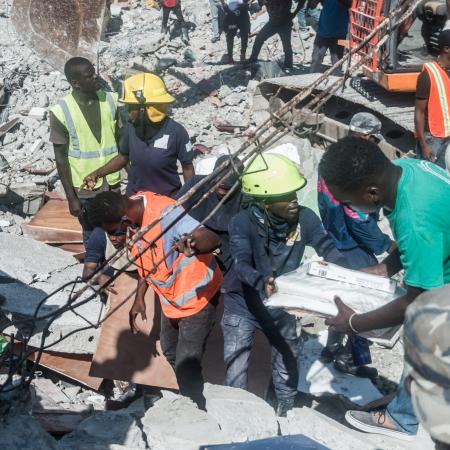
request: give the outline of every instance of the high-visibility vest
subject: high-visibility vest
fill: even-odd
[[[450,137],[450,79],[447,73],[440,66],[437,62],[433,62],[424,64],[424,70],[426,70],[429,76],[431,82],[430,95],[428,102],[428,121],[430,133],[435,137],[444,138]]]
[[[222,274],[214,256],[210,254],[196,255],[188,258],[183,253],[178,254],[172,267],[168,269],[165,258],[163,244],[163,238],[159,237],[147,251],[137,258],[135,263],[142,278],[147,277],[147,281],[159,296],[164,315],[169,318],[176,319],[190,316],[202,310],[218,291],[223,280]],[[153,222],[169,207],[175,203],[173,199],[150,192],[140,192],[131,198],[143,197],[145,204],[145,209],[142,224],[142,228]],[[132,253],[135,257],[148,246],[147,242],[151,242],[162,233],[161,221],[145,234],[143,239],[137,242],[132,249]],[[155,274],[153,272],[154,265],[162,260],[165,261],[156,268]]]
[[[67,129],[69,137],[68,157],[73,187],[80,187],[83,183],[84,178],[95,170],[105,165],[119,153],[116,140],[116,114],[118,102],[118,94],[109,92],[97,91],[97,95],[99,99],[101,119],[101,142],[99,143],[93,134],[80,108],[71,93],[58,102],[51,110],[54,115]],[[111,187],[120,182],[120,172],[116,172],[106,176],[106,180]],[[101,187],[104,179],[98,179],[95,188]]]

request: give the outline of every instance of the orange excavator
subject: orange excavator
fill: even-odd
[[[450,1],[442,0],[423,0],[413,15],[399,27],[380,38],[377,34],[368,45],[362,47],[358,52],[358,56],[364,60],[363,72],[365,76],[391,92],[415,92],[417,79],[422,69],[423,64],[433,59],[438,53],[437,43],[439,34],[444,27],[447,19],[447,8]],[[411,1],[407,0],[354,0],[351,10],[350,19],[350,46],[356,48],[369,34],[382,21],[397,7],[406,11]]]

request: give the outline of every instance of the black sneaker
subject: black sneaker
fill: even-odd
[[[295,398],[291,398],[293,399],[279,400],[277,406],[276,413],[278,417],[286,417],[288,411],[292,409],[294,406]]]

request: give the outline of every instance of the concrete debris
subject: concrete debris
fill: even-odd
[[[222,431],[229,434],[233,442],[239,442],[277,436],[278,432],[278,427],[277,418],[273,409],[270,405],[260,398],[253,394],[241,389],[236,389],[224,386],[205,384],[204,394],[206,399],[206,407],[208,414],[218,422]]]
[[[144,436],[141,425],[131,414],[126,411],[113,411],[96,414],[95,416],[85,419],[75,431],[64,436],[59,442],[63,450],[102,450],[107,448],[111,448],[110,445],[118,444],[126,448],[146,449],[149,448]]]
[[[35,119],[41,120],[45,119],[46,115],[47,115],[47,111],[45,108],[41,107],[32,107],[28,113],[28,117],[31,117]],[[44,101],[42,97],[40,104],[45,105],[43,106],[48,106],[48,96],[46,100],[45,99]]]
[[[18,340],[29,332],[30,322],[38,305],[44,297],[69,281],[74,280],[81,275],[81,265],[68,253],[28,238],[9,235],[5,233],[0,233],[0,248],[8,248],[9,258],[1,258],[0,265],[0,273],[11,281],[0,284],[0,294],[6,299],[0,308],[13,323],[4,330],[5,334],[15,333]],[[85,326],[90,322],[95,323],[99,318],[103,307],[99,300],[95,300],[77,309],[77,314],[69,311],[58,317],[50,326],[46,344],[50,344],[76,329]],[[75,354],[92,354],[95,350],[99,329],[89,329],[75,334],[52,347],[50,350]],[[70,285],[47,300],[36,315],[40,317],[52,312],[66,303],[71,290]],[[45,319],[38,322],[29,344],[36,347],[40,345]]]
[[[148,442],[151,448],[155,450],[198,450],[199,446],[226,443],[232,441],[231,437],[228,433],[221,429],[218,422],[210,415],[203,411],[199,410],[195,404],[189,399],[181,396],[171,396],[171,398],[163,398],[156,402],[154,406],[150,408],[142,420],[143,429],[147,436]]]
[[[30,416],[25,414],[23,415],[7,415],[0,418],[0,448],[11,450],[62,450],[57,441],[40,427],[40,425]]]

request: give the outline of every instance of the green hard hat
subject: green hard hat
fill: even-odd
[[[242,180],[242,192],[250,196],[262,198],[263,197],[275,197],[298,191],[306,185],[307,181],[300,172],[296,164],[288,158],[282,155],[266,153],[258,156],[252,160],[246,168]]]

